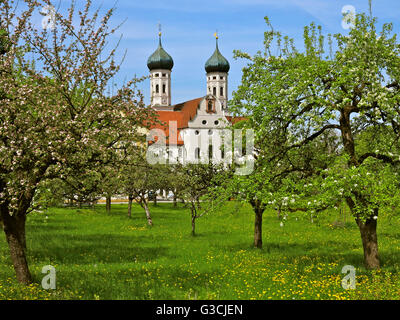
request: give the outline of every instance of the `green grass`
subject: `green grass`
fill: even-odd
[[[103,205],[94,209],[79,209],[52,208],[44,213],[33,213],[28,218],[27,229],[28,260],[35,283],[28,287],[20,286],[16,281],[4,235],[0,239],[0,299],[398,299],[400,295],[400,249],[399,222],[380,219],[378,234],[382,269],[378,271],[368,271],[363,268],[363,255],[359,233],[354,221],[348,223],[343,227],[335,228],[330,224],[338,218],[335,211],[320,217],[317,223],[311,224],[307,216],[301,213],[291,214],[282,228],[273,211],[264,213],[263,234],[263,250],[252,248],[254,217],[250,207],[231,202],[220,212],[205,216],[197,221],[197,236],[192,238],[189,211],[183,207],[173,208],[171,204],[161,204],[151,207],[154,224],[153,228],[147,227],[144,212],[135,205],[131,220],[126,215],[126,205],[113,205],[112,214],[107,214]],[[57,290],[45,290],[41,288],[42,268],[46,265],[53,265],[57,271]],[[341,287],[342,267],[349,264],[357,268],[357,289],[345,290]]]

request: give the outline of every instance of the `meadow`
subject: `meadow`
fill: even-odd
[[[94,208],[51,208],[44,212],[31,213],[28,217],[27,226],[28,260],[35,284],[25,287],[17,284],[4,235],[0,237],[0,299],[198,299],[400,299],[400,250],[399,220],[379,217],[378,234],[382,267],[379,271],[367,271],[363,266],[363,252],[359,232],[354,222],[348,216],[346,222],[338,224],[333,222],[343,218],[334,211],[322,214],[313,224],[305,213],[291,213],[281,226],[274,210],[264,212],[263,233],[263,249],[252,248],[254,216],[249,206],[230,201],[223,209],[201,218],[197,221],[197,236],[191,236],[190,213],[180,204],[176,209],[169,202],[151,206],[154,227],[147,227],[144,211],[134,204],[132,218],[127,218],[127,206],[113,204],[111,213],[107,214],[104,206],[99,205]],[[56,267],[57,285],[56,290],[45,290],[41,288],[42,268],[45,264]],[[356,269],[356,290],[344,290],[340,282],[344,276],[341,272],[344,265],[353,265]]]

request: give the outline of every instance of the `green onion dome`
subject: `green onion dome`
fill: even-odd
[[[218,37],[216,40],[216,48],[213,54],[207,61],[205,64],[205,69],[207,73],[212,72],[228,72],[230,68],[229,62],[228,61],[220,52],[218,48]]]
[[[156,69],[161,69],[172,70],[174,63],[172,58],[163,48],[161,42],[161,36],[160,34],[159,41],[159,45],[156,51],[148,58],[147,65],[150,71]]]

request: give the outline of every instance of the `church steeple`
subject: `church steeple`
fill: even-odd
[[[150,73],[150,78],[151,106],[164,108],[171,105],[171,71],[173,67],[174,63],[172,57],[166,52],[162,46],[161,37],[161,27],[159,27],[159,43],[158,47],[154,53],[148,58],[147,65],[149,69]]]
[[[207,81],[207,94],[210,94],[216,97],[221,103],[223,109],[227,108],[228,95],[227,97],[228,89],[228,74],[230,67],[228,60],[223,56],[219,50],[218,45],[218,36],[216,32],[214,35],[216,39],[216,48],[212,56],[206,61],[205,66]]]

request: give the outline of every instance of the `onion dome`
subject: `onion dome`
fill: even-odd
[[[172,58],[163,48],[161,42],[161,32],[159,35],[159,45],[156,51],[148,58],[147,65],[150,71],[156,69],[161,69],[172,70],[174,63]]]
[[[218,38],[216,35],[216,48],[212,56],[209,58],[205,64],[205,69],[207,73],[212,72],[225,72],[227,73],[229,71],[230,67],[228,60],[221,54],[218,48]]]

